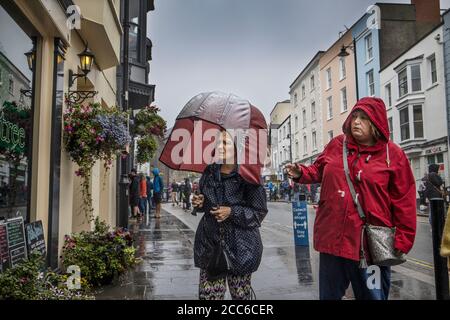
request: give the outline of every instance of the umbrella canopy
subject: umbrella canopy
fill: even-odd
[[[175,170],[203,172],[206,166],[216,161],[214,152],[218,136],[218,132],[226,130],[234,140],[237,152],[238,172],[246,181],[256,184],[261,183],[261,169],[265,163],[267,148],[267,124],[261,111],[249,102],[234,95],[220,92],[210,92],[197,95],[188,102],[178,116],[168,139],[159,160],[170,168]]]

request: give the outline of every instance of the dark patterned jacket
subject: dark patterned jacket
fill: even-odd
[[[225,244],[224,248],[228,254],[232,265],[232,274],[241,275],[252,273],[257,270],[261,261],[263,247],[259,228],[268,211],[267,206],[266,194],[263,186],[248,183],[235,171],[230,174],[226,175],[220,173],[220,165],[212,164],[206,168],[200,180],[200,191],[204,196],[204,205],[199,211],[205,212],[198,226],[195,237],[194,252],[194,258],[195,266],[200,268],[205,269],[216,245],[220,242],[220,226],[223,230]],[[218,223],[210,211],[218,205],[231,207],[231,214],[224,222]]]

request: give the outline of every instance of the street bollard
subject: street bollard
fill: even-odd
[[[435,198],[430,200],[432,230],[433,248],[434,263],[435,275],[436,297],[437,300],[449,300],[449,279],[447,263],[447,258],[443,258],[440,254],[440,247],[443,233],[443,229],[445,224],[445,211],[444,200],[441,198]]]

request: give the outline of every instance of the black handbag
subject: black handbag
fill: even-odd
[[[226,251],[224,249],[223,229],[221,226],[220,231],[220,241],[215,247],[212,255],[207,266],[206,271],[208,281],[215,281],[222,278],[225,278],[231,270],[232,268],[231,262]]]
[[[215,281],[226,277],[232,269],[232,264],[227,253],[224,248],[225,246],[224,234],[224,230],[221,225],[219,229],[220,235],[219,241],[214,248],[206,269],[206,273],[208,281]],[[215,180],[213,184],[214,190],[216,207],[220,207],[222,201],[223,187],[220,174],[220,170],[217,170]]]

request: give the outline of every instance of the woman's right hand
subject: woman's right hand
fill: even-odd
[[[286,170],[288,175],[292,178],[295,179],[299,179],[301,176],[302,175],[302,171],[294,164],[287,164],[285,167]]]
[[[194,195],[192,199],[192,204],[194,208],[201,208],[203,207],[204,199],[204,195],[202,194],[197,194],[199,195]]]

